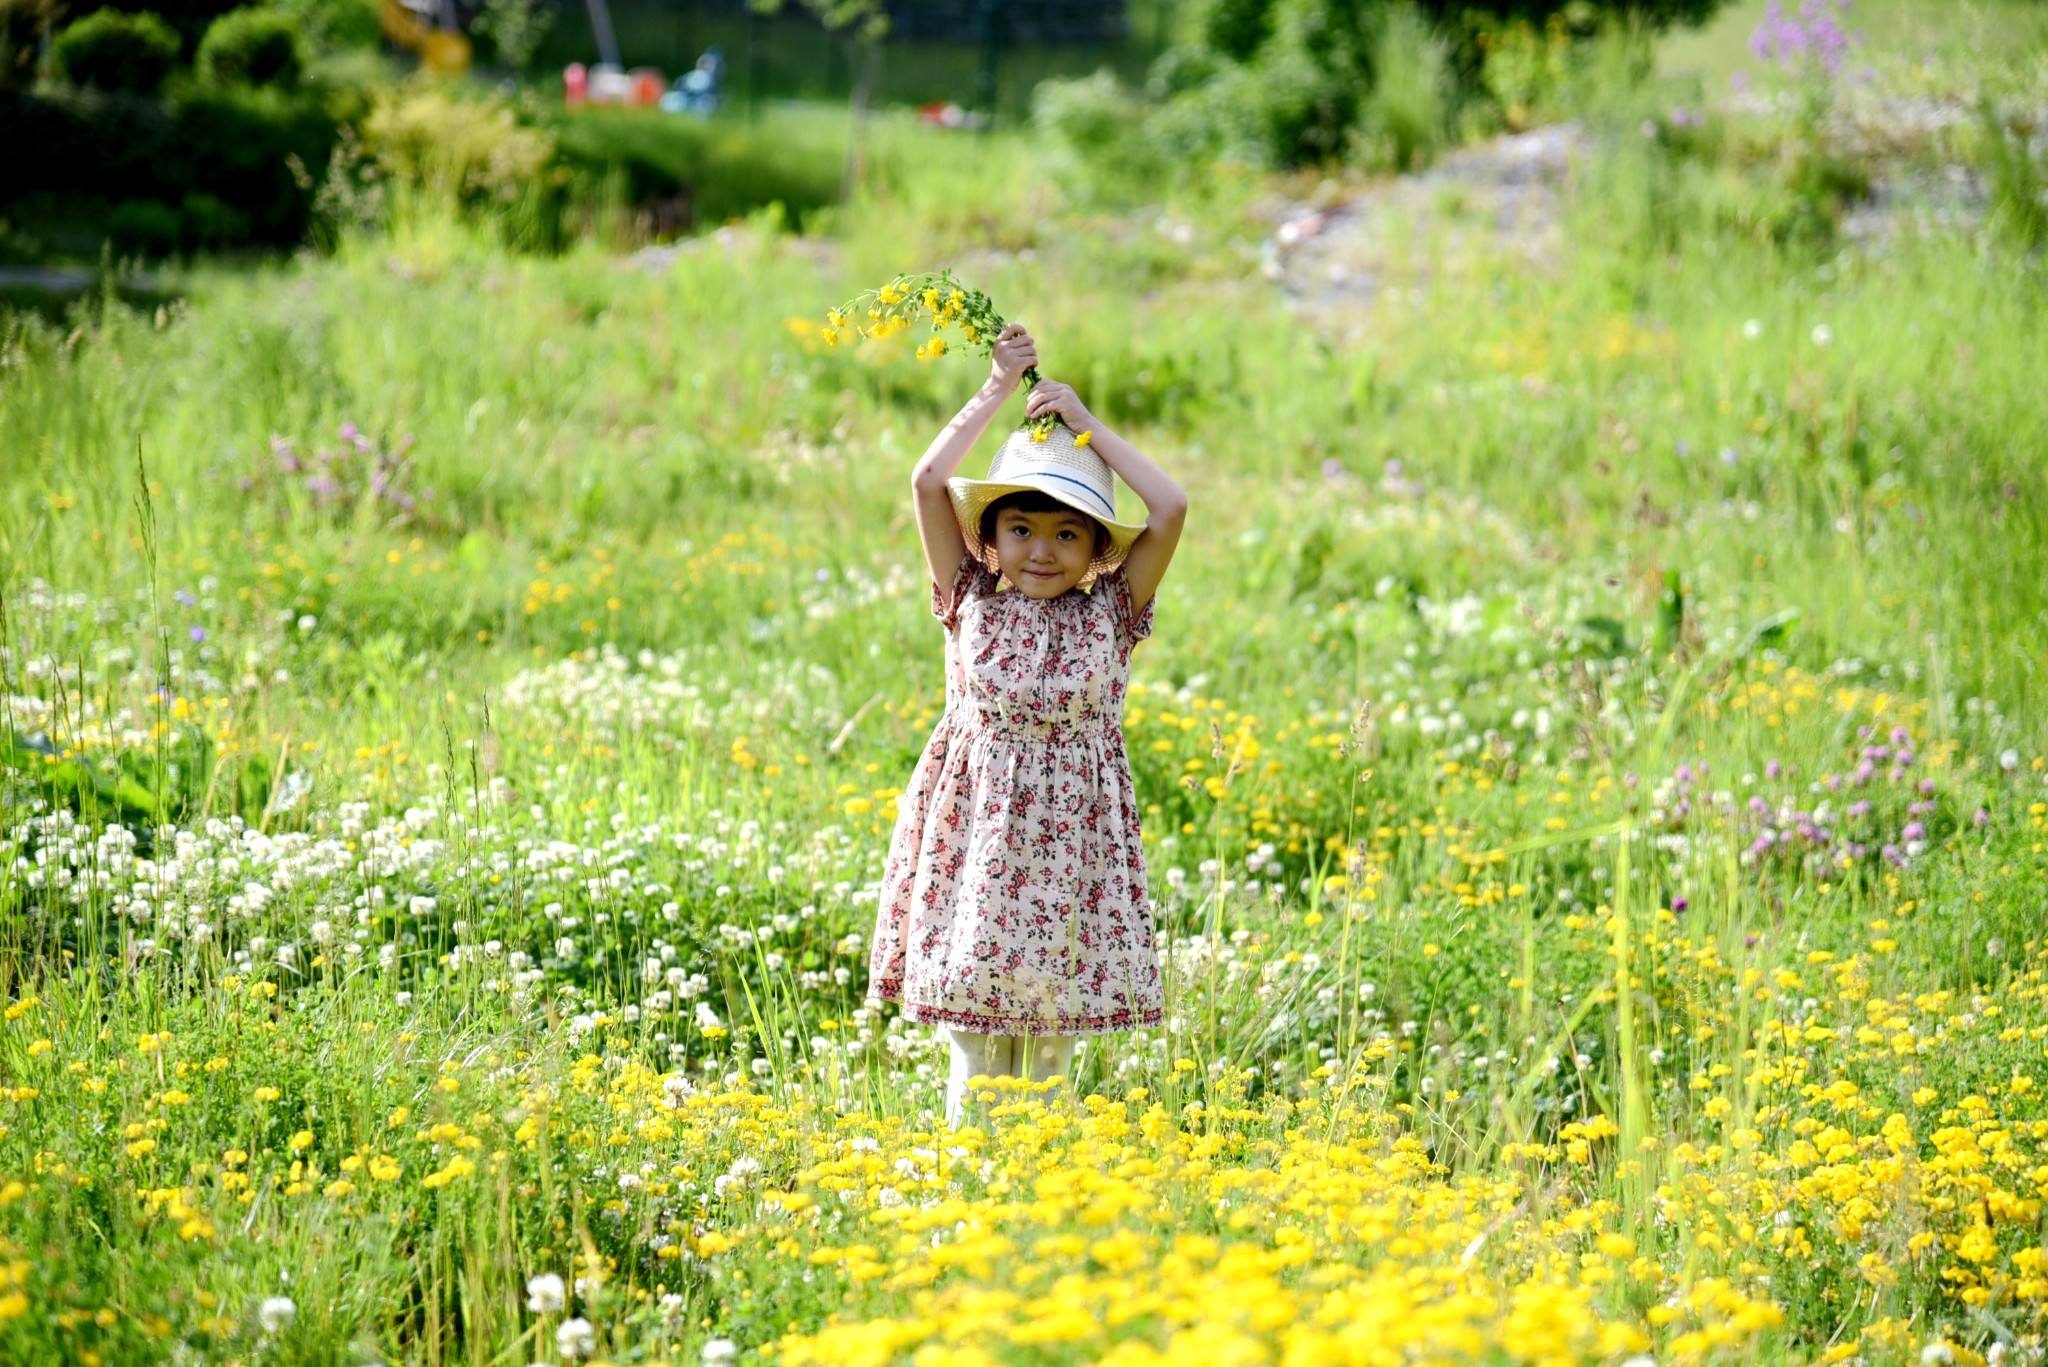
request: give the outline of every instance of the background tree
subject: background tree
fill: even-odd
[[[891,24],[885,0],[801,0],[803,8],[817,18],[831,34],[850,34],[857,48],[856,76],[850,102],[850,135],[841,193],[848,196],[864,177],[867,122],[882,58],[882,45],[890,31]],[[786,0],[748,0],[755,13],[773,15],[782,12]]]

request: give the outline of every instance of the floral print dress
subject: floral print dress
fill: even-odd
[[[946,628],[947,703],[901,797],[881,888],[870,962],[873,995],[902,1002],[904,1018],[985,1033],[1048,1035],[1094,1034],[1157,1025],[1163,1001],[1134,785],[1121,727],[1131,649],[1152,632],[1153,602],[1136,612],[1123,566],[1053,599],[1036,599],[1006,587],[970,551],[947,586],[934,585],[930,609]]]

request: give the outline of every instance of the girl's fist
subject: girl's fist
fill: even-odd
[[[1092,416],[1069,385],[1042,379],[1032,390],[1027,400],[1026,415],[1028,419],[1036,419],[1048,413],[1054,413],[1070,428],[1077,433],[1092,430],[1096,424]]]
[[[1036,366],[1038,360],[1033,339],[1020,323],[1012,322],[1004,326],[992,347],[991,358],[991,380],[1007,389],[1014,389],[1026,369]]]

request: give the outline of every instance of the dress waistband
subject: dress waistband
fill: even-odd
[[[987,734],[996,738],[1019,743],[1046,744],[1072,743],[1090,739],[1110,739],[1120,734],[1120,727],[1099,719],[1080,722],[1036,721],[1003,718],[995,715],[967,713],[960,720],[960,736],[967,737]]]

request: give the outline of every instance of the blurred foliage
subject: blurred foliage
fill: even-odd
[[[80,88],[0,92],[0,124],[15,134],[0,157],[0,204],[103,204],[105,214],[127,201],[150,205],[127,210],[108,224],[123,245],[237,246],[251,244],[293,245],[302,240],[309,220],[310,186],[298,184],[291,166],[324,167],[338,121],[316,94],[226,87],[195,89],[172,101]],[[189,236],[183,216],[194,215]]]
[[[380,51],[383,45],[376,0],[271,0],[265,7],[288,16],[302,37],[307,52],[315,56],[349,52]]]
[[[787,124],[773,127],[731,120],[653,119],[620,110],[563,111],[547,119],[562,165],[584,185],[593,187],[615,177],[619,193],[632,205],[674,202],[692,225],[716,225],[780,201],[794,226],[803,227],[811,214],[839,197],[845,126],[838,120],[802,131]]]
[[[516,70],[524,70],[556,20],[556,12],[541,0],[484,0],[482,11],[472,25],[472,35],[482,39],[489,45],[490,55],[504,65]]]
[[[2040,131],[2017,110],[2006,116],[1989,98],[1980,98],[1977,111],[1990,187],[1993,219],[2000,230],[2025,249],[2036,250],[2048,245],[2048,157],[2033,150]]]
[[[26,84],[34,79],[44,35],[55,26],[61,11],[59,0],[0,0],[0,87],[18,83]]]
[[[298,86],[305,63],[294,19],[282,12],[264,7],[250,7],[223,16],[209,28],[198,49],[195,64],[201,75],[215,84],[290,87]]]
[[[179,38],[179,60],[190,63],[205,33],[216,19],[241,7],[248,0],[116,0],[103,4],[87,0],[73,0],[62,7],[65,13],[74,19],[100,14],[124,14],[153,13],[169,25]]]
[[[103,10],[90,14],[65,28],[52,43],[52,62],[59,77],[74,85],[108,91],[149,94],[160,89],[176,65],[179,53],[179,38],[160,16],[147,12],[132,14]]]
[[[1105,75],[1040,85],[1033,116],[1056,144],[1070,188],[1114,196],[1150,193],[1178,165],[1230,160],[1265,169],[1344,161],[1379,169],[1405,170],[1428,161],[1453,135],[1529,126],[1557,108],[1590,65],[1590,53],[1605,34],[1633,33],[1635,51],[1648,54],[1647,35],[1663,24],[1697,21],[1720,0],[1632,4],[1569,0],[1481,5],[1384,0],[1207,0],[1186,12],[1174,41],[1151,66],[1142,103]],[[1647,74],[1646,54],[1636,63]]]
[[[458,98],[445,87],[435,83],[380,92],[363,127],[366,144],[394,182],[468,204],[486,198],[508,203],[548,166],[554,151],[552,137],[544,131],[521,126],[511,106],[493,98]]]

